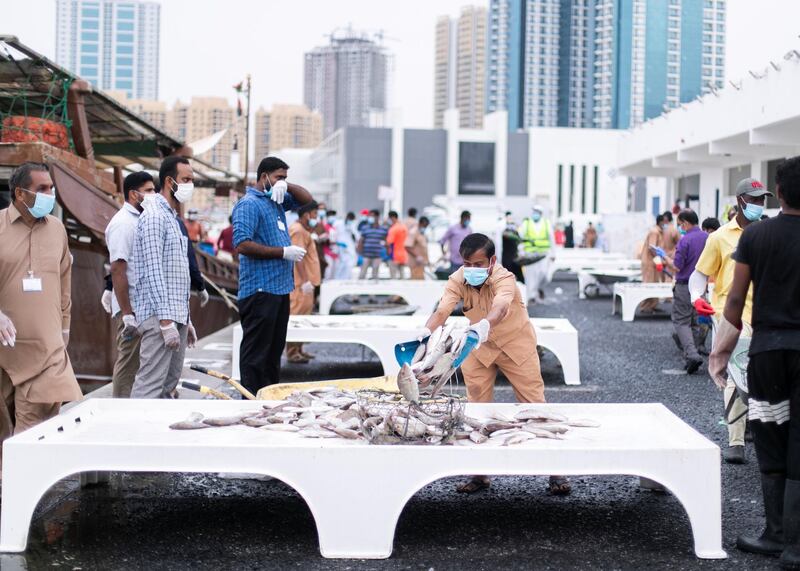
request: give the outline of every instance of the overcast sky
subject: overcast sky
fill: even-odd
[[[372,31],[384,30],[385,44],[394,55],[393,105],[401,109],[404,124],[413,127],[430,127],[433,123],[433,64],[435,19],[440,14],[457,15],[461,6],[471,2],[460,0],[161,0],[161,35],[160,98],[172,104],[178,98],[186,100],[193,96],[217,95],[234,99],[232,86],[250,72],[253,77],[253,107],[302,102],[304,52],[328,41],[324,36],[336,28],[352,24],[354,28]],[[728,0],[728,16],[726,70],[728,78],[736,80],[751,70],[761,70],[771,59],[777,62],[790,49],[800,49],[797,23],[800,19],[800,0]],[[11,34],[46,56],[55,58],[55,0],[3,0],[0,34]],[[472,4],[489,5],[487,1]]]

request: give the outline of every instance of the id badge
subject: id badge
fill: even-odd
[[[277,225],[278,229],[285,232],[286,231],[286,227],[283,221],[279,219],[277,221]]]
[[[27,277],[22,279],[23,292],[42,292],[42,282],[41,278],[34,277],[33,272],[29,272]]]

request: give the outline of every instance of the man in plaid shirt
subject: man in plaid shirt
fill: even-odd
[[[193,190],[193,171],[188,159],[177,156],[170,156],[163,160],[159,173],[161,193],[148,196],[143,203],[143,211],[138,221],[134,245],[134,256],[137,286],[134,297],[134,309],[141,336],[140,367],[133,384],[130,398],[171,398],[180,377],[187,345],[194,346],[196,335],[189,316],[190,279],[187,252],[188,243],[180,228],[177,213],[180,203],[190,200]]]
[[[239,310],[243,332],[240,354],[241,383],[254,394],[262,387],[279,382],[280,362],[285,343],[290,309],[289,293],[294,289],[293,263],[301,261],[306,252],[304,248],[292,245],[287,228],[285,210],[293,210],[313,201],[311,194],[300,186],[286,182],[289,165],[277,157],[266,157],[258,166],[256,187],[248,187],[245,195],[233,208],[234,245],[239,252]]]

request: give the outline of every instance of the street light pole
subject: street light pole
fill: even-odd
[[[249,73],[246,78],[247,86],[247,93],[246,116],[245,134],[244,149],[245,165],[243,177],[243,183],[246,188],[249,169],[249,143],[250,121],[251,86],[251,76]]]

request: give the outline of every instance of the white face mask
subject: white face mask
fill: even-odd
[[[191,200],[193,194],[194,188],[194,183],[178,183],[174,191],[174,195],[177,201],[181,203],[185,203]]]

